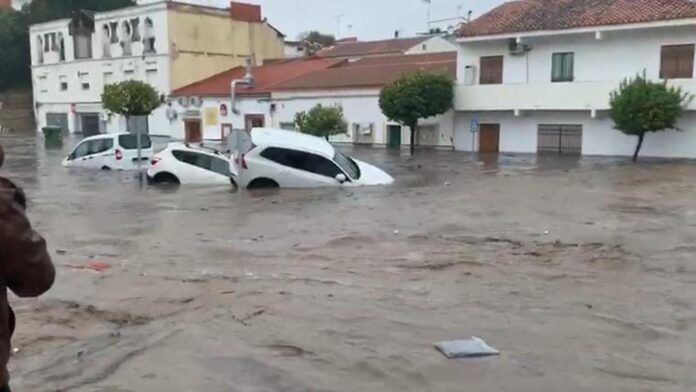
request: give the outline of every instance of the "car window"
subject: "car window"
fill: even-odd
[[[208,155],[187,151],[176,150],[172,152],[172,153],[176,159],[182,162],[199,167],[206,170],[211,170],[212,164],[212,157]]]
[[[102,153],[110,150],[113,146],[113,139],[99,139],[93,140],[88,143],[89,148],[88,155],[92,155]]]
[[[90,143],[89,141],[85,141],[78,145],[75,149],[73,153],[73,158],[80,158],[88,155],[90,150]]]
[[[211,161],[211,166],[210,170],[214,171],[215,172],[226,176],[231,177],[230,166],[230,164],[228,160],[217,158],[212,158]]]
[[[279,164],[293,168],[332,178],[339,174],[343,174],[343,171],[339,168],[331,161],[321,156],[300,151],[295,150],[271,147],[262,152],[261,156]]]
[[[119,135],[119,145],[123,148],[127,150],[133,150],[137,149],[137,134],[128,134],[124,135]],[[141,147],[146,149],[152,147],[152,143],[149,135],[143,134],[141,136]]]
[[[350,178],[355,179],[360,179],[361,173],[359,167],[353,159],[345,155],[340,151],[336,149],[336,153],[334,157],[334,161],[347,173]]]

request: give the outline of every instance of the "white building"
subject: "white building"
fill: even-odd
[[[357,61],[337,58],[315,58],[288,60],[253,68],[251,72],[256,82],[254,88],[237,86],[234,105],[231,100],[229,86],[231,81],[242,78],[246,72],[243,68],[234,69],[179,89],[173,93],[174,107],[180,118],[174,128],[174,135],[194,142],[189,136],[197,133],[190,130],[201,128],[205,139],[218,140],[228,134],[231,129],[245,129],[262,126],[293,129],[295,116],[298,112],[307,111],[319,103],[325,106],[340,106],[349,125],[348,134],[335,136],[332,141],[399,147],[410,143],[410,130],[386,118],[379,108],[379,96],[382,87],[407,73],[422,70],[445,73],[454,77],[456,72],[456,52],[411,55],[371,56]],[[420,125],[418,146],[453,146],[454,111],[445,115],[423,120]],[[188,104],[188,97],[202,97],[202,105],[197,108]]]
[[[694,46],[696,42],[696,3],[686,0],[649,0],[638,2],[626,0],[605,0],[600,6],[596,1],[584,0],[559,1],[514,1],[506,3],[464,26],[460,32],[458,58],[458,84],[456,93],[455,148],[466,151],[535,153],[540,152],[597,155],[631,155],[638,140],[613,129],[613,123],[608,116],[610,92],[616,89],[622,79],[644,73],[652,80],[669,79],[669,84],[683,87],[685,91],[695,94],[694,67]],[[673,130],[647,135],[642,154],[648,156],[696,158],[696,101],[692,101],[679,125],[681,131]]]
[[[183,3],[169,0],[140,0],[137,6],[101,13],[82,11],[70,18],[34,25],[30,29],[32,69],[36,118],[38,126],[57,125],[72,133],[90,134],[126,131],[125,118],[107,113],[100,103],[104,85],[127,80],[138,80],[148,82],[161,94],[163,105],[149,117],[131,118],[130,131],[141,129],[154,135],[171,136],[172,119],[166,98],[174,89],[240,64],[251,58],[260,61],[283,56],[283,35],[262,19],[260,6],[231,2],[229,8],[216,8],[205,5]]]

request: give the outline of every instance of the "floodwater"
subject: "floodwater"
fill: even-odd
[[[54,289],[39,300],[11,300],[19,318],[11,367],[14,388],[21,391],[137,392],[144,391],[453,391],[692,391],[696,379],[696,163],[652,160],[633,165],[622,159],[516,156],[482,157],[448,151],[419,151],[416,158],[380,149],[348,149],[356,157],[380,165],[396,177],[395,186],[358,189],[289,190],[255,194],[222,188],[141,189],[130,173],[70,171],[58,165],[65,152],[46,152],[34,138],[6,138],[7,163],[1,172],[25,188],[30,198],[30,217],[47,239],[59,273]],[[446,359],[432,347],[436,341],[466,338],[477,335],[502,352],[500,357],[455,361]],[[98,272],[83,268],[91,262],[105,263],[109,269]]]

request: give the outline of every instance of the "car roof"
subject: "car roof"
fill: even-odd
[[[198,148],[181,142],[172,142],[167,145],[166,149],[168,150],[177,149],[175,150],[191,151],[195,152],[219,157],[226,158],[222,153],[218,151],[217,153],[211,150],[206,149],[202,148]]]
[[[103,134],[100,134],[87,137],[81,140],[81,142],[86,141],[96,140],[103,139],[111,139],[124,135],[129,135],[129,133],[107,133]]]
[[[266,128],[254,128],[251,132],[252,141],[254,145],[262,147],[275,147],[288,148],[318,154],[333,159],[335,152],[334,148],[329,142],[322,138],[297,132],[278,129]]]

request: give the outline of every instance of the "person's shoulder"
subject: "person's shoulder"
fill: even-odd
[[[5,212],[14,206],[14,203],[18,203],[22,208],[26,208],[26,198],[22,189],[20,188],[10,180],[4,177],[0,177],[0,212]]]

